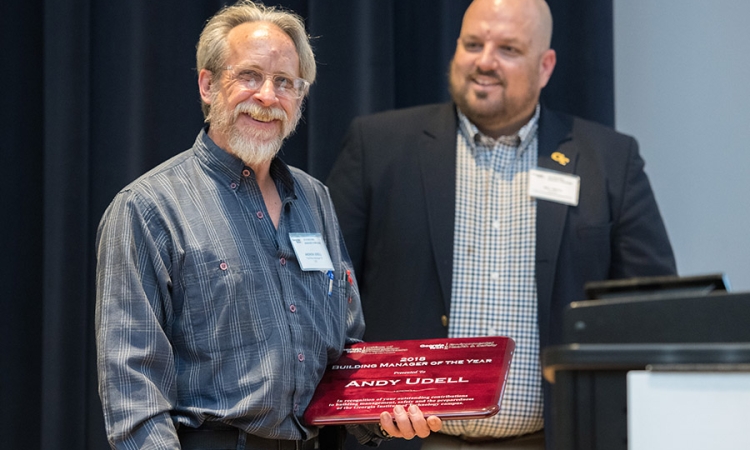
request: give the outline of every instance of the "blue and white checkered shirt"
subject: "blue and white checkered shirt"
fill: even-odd
[[[537,319],[537,295],[535,278],[536,200],[528,195],[528,174],[537,164],[538,145],[537,130],[539,111],[538,106],[535,115],[516,135],[494,139],[481,134],[467,118],[459,112],[459,129],[457,135],[457,175],[453,267],[449,337],[465,337],[498,335],[511,337],[517,343],[499,414],[487,419],[444,422],[443,433],[471,437],[503,437],[521,435],[543,429],[543,403],[542,380],[539,356],[539,333]]]

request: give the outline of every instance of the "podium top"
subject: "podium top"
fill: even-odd
[[[717,342],[750,342],[750,292],[730,293],[718,291],[705,295],[691,295],[660,297],[635,297],[606,300],[592,300],[572,303],[564,313],[562,343],[694,343]]]
[[[662,297],[693,295],[703,295],[717,291],[729,291],[730,287],[728,277],[722,273],[683,277],[679,276],[665,276],[637,277],[625,279],[608,280],[588,282],[584,287],[584,291],[588,300],[610,299],[629,297],[657,296]]]
[[[620,371],[649,369],[653,370],[719,372],[737,371],[750,372],[750,343],[689,343],[685,344],[572,344],[549,347],[542,352],[542,364],[544,378],[551,383],[555,382],[556,372],[569,371],[621,370]]]

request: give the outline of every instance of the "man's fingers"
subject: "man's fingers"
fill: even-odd
[[[394,407],[394,417],[395,423],[398,429],[400,436],[408,440],[414,438],[416,434],[412,425],[410,415],[402,406],[398,405],[399,406]]]
[[[442,427],[442,421],[439,417],[435,416],[429,416],[426,420],[427,423],[429,427],[432,432],[436,432],[440,430]]]
[[[389,435],[392,437],[401,437],[401,433],[399,431],[397,427],[394,423],[394,420],[390,413],[385,411],[380,414],[380,425],[381,429],[385,431]]]
[[[430,433],[430,429],[419,407],[415,405],[411,405],[408,410],[409,415],[411,422],[412,427],[416,435],[422,438],[427,437]]]
[[[399,405],[393,408],[393,415],[386,411],[380,414],[380,426],[387,434],[393,437],[401,437],[408,440],[417,436],[424,438],[434,431],[439,431],[442,427],[442,420],[436,416],[431,416],[426,419],[418,406],[414,405],[409,406],[408,410]]]

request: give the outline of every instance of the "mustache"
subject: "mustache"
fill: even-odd
[[[473,78],[474,77],[480,76],[492,78],[498,81],[501,85],[505,86],[506,82],[504,78],[500,74],[493,70],[484,70],[477,68],[469,75]]]
[[[288,119],[286,114],[282,109],[274,107],[264,107],[254,103],[240,103],[235,107],[234,114],[234,119],[235,121],[240,114],[248,114],[254,119],[265,122],[273,120],[279,120],[285,123]]]

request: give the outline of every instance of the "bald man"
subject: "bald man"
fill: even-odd
[[[499,414],[487,419],[444,422],[441,432],[409,442],[385,442],[380,448],[464,449],[540,449],[553,444],[549,388],[542,380],[539,357],[541,349],[561,342],[561,316],[567,304],[584,298],[583,286],[586,281],[676,274],[673,253],[635,140],[604,126],[553,111],[541,105],[538,97],[553,73],[557,56],[551,48],[552,16],[543,0],[476,0],[467,8],[449,73],[452,102],[393,111],[355,119],[345,139],[343,149],[327,182],[360,285],[368,341],[502,335],[515,339],[516,349]]]

